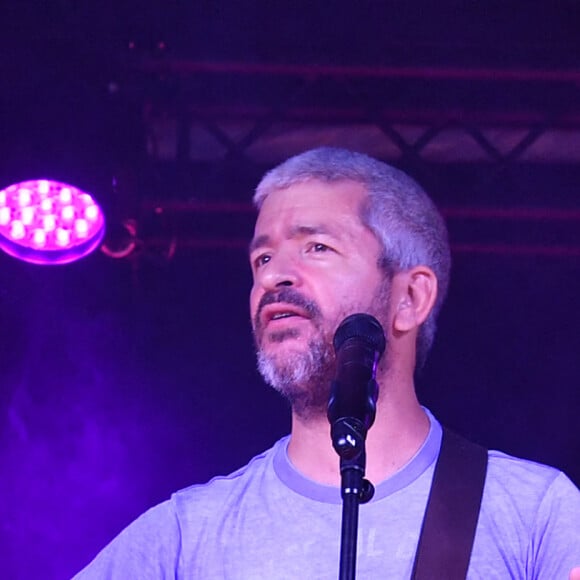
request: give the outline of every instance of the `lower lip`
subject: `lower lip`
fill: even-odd
[[[292,328],[309,323],[311,320],[300,316],[293,316],[289,317],[277,319],[272,319],[266,322],[263,328],[263,332],[272,332],[281,331],[287,328]]]

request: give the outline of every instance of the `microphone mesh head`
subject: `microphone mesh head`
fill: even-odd
[[[362,313],[357,313],[346,317],[339,325],[335,333],[333,342],[336,353],[348,339],[358,338],[368,343],[371,348],[378,352],[380,357],[383,354],[386,344],[383,328],[376,318],[368,314]]]

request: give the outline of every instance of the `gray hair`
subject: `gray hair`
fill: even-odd
[[[310,180],[318,180],[329,183],[347,180],[362,184],[369,196],[361,208],[361,220],[374,234],[382,245],[381,266],[390,278],[396,271],[403,271],[419,265],[425,265],[433,270],[438,280],[438,295],[433,310],[420,329],[417,340],[417,368],[423,366],[433,342],[436,329],[436,319],[448,290],[451,262],[447,230],[443,219],[432,201],[418,184],[406,174],[395,168],[364,154],[337,148],[324,147],[304,152],[289,159],[267,173],[258,185],[254,197],[254,204],[259,209],[267,196],[274,191],[287,188],[292,185]]]

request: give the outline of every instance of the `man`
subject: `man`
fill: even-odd
[[[257,578],[337,578],[341,512],[339,461],[331,445],[326,412],[335,365],[332,339],[337,326],[349,314],[362,312],[374,315],[384,328],[388,346],[376,370],[379,387],[376,419],[366,438],[367,478],[376,485],[374,498],[360,509],[357,573],[359,578],[410,578],[442,434],[441,425],[416,399],[413,378],[416,367],[423,364],[435,333],[435,320],[448,286],[450,263],[446,229],[434,205],[415,182],[397,170],[368,157],[340,149],[322,148],[291,158],[265,176],[254,195],[259,213],[249,253],[254,281],[249,298],[260,371],[267,382],[289,399],[292,407],[292,434],[233,474],[179,492],[138,519],[115,539],[78,578]],[[491,451],[489,457],[485,486],[467,578],[568,578],[574,566],[580,566],[580,493],[566,476],[556,470]]]

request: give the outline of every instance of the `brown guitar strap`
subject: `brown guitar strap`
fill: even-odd
[[[487,450],[482,447],[467,440],[444,428],[440,453],[435,469],[430,493],[417,549],[412,576],[412,580],[465,580],[472,549],[483,491],[487,467]]]

